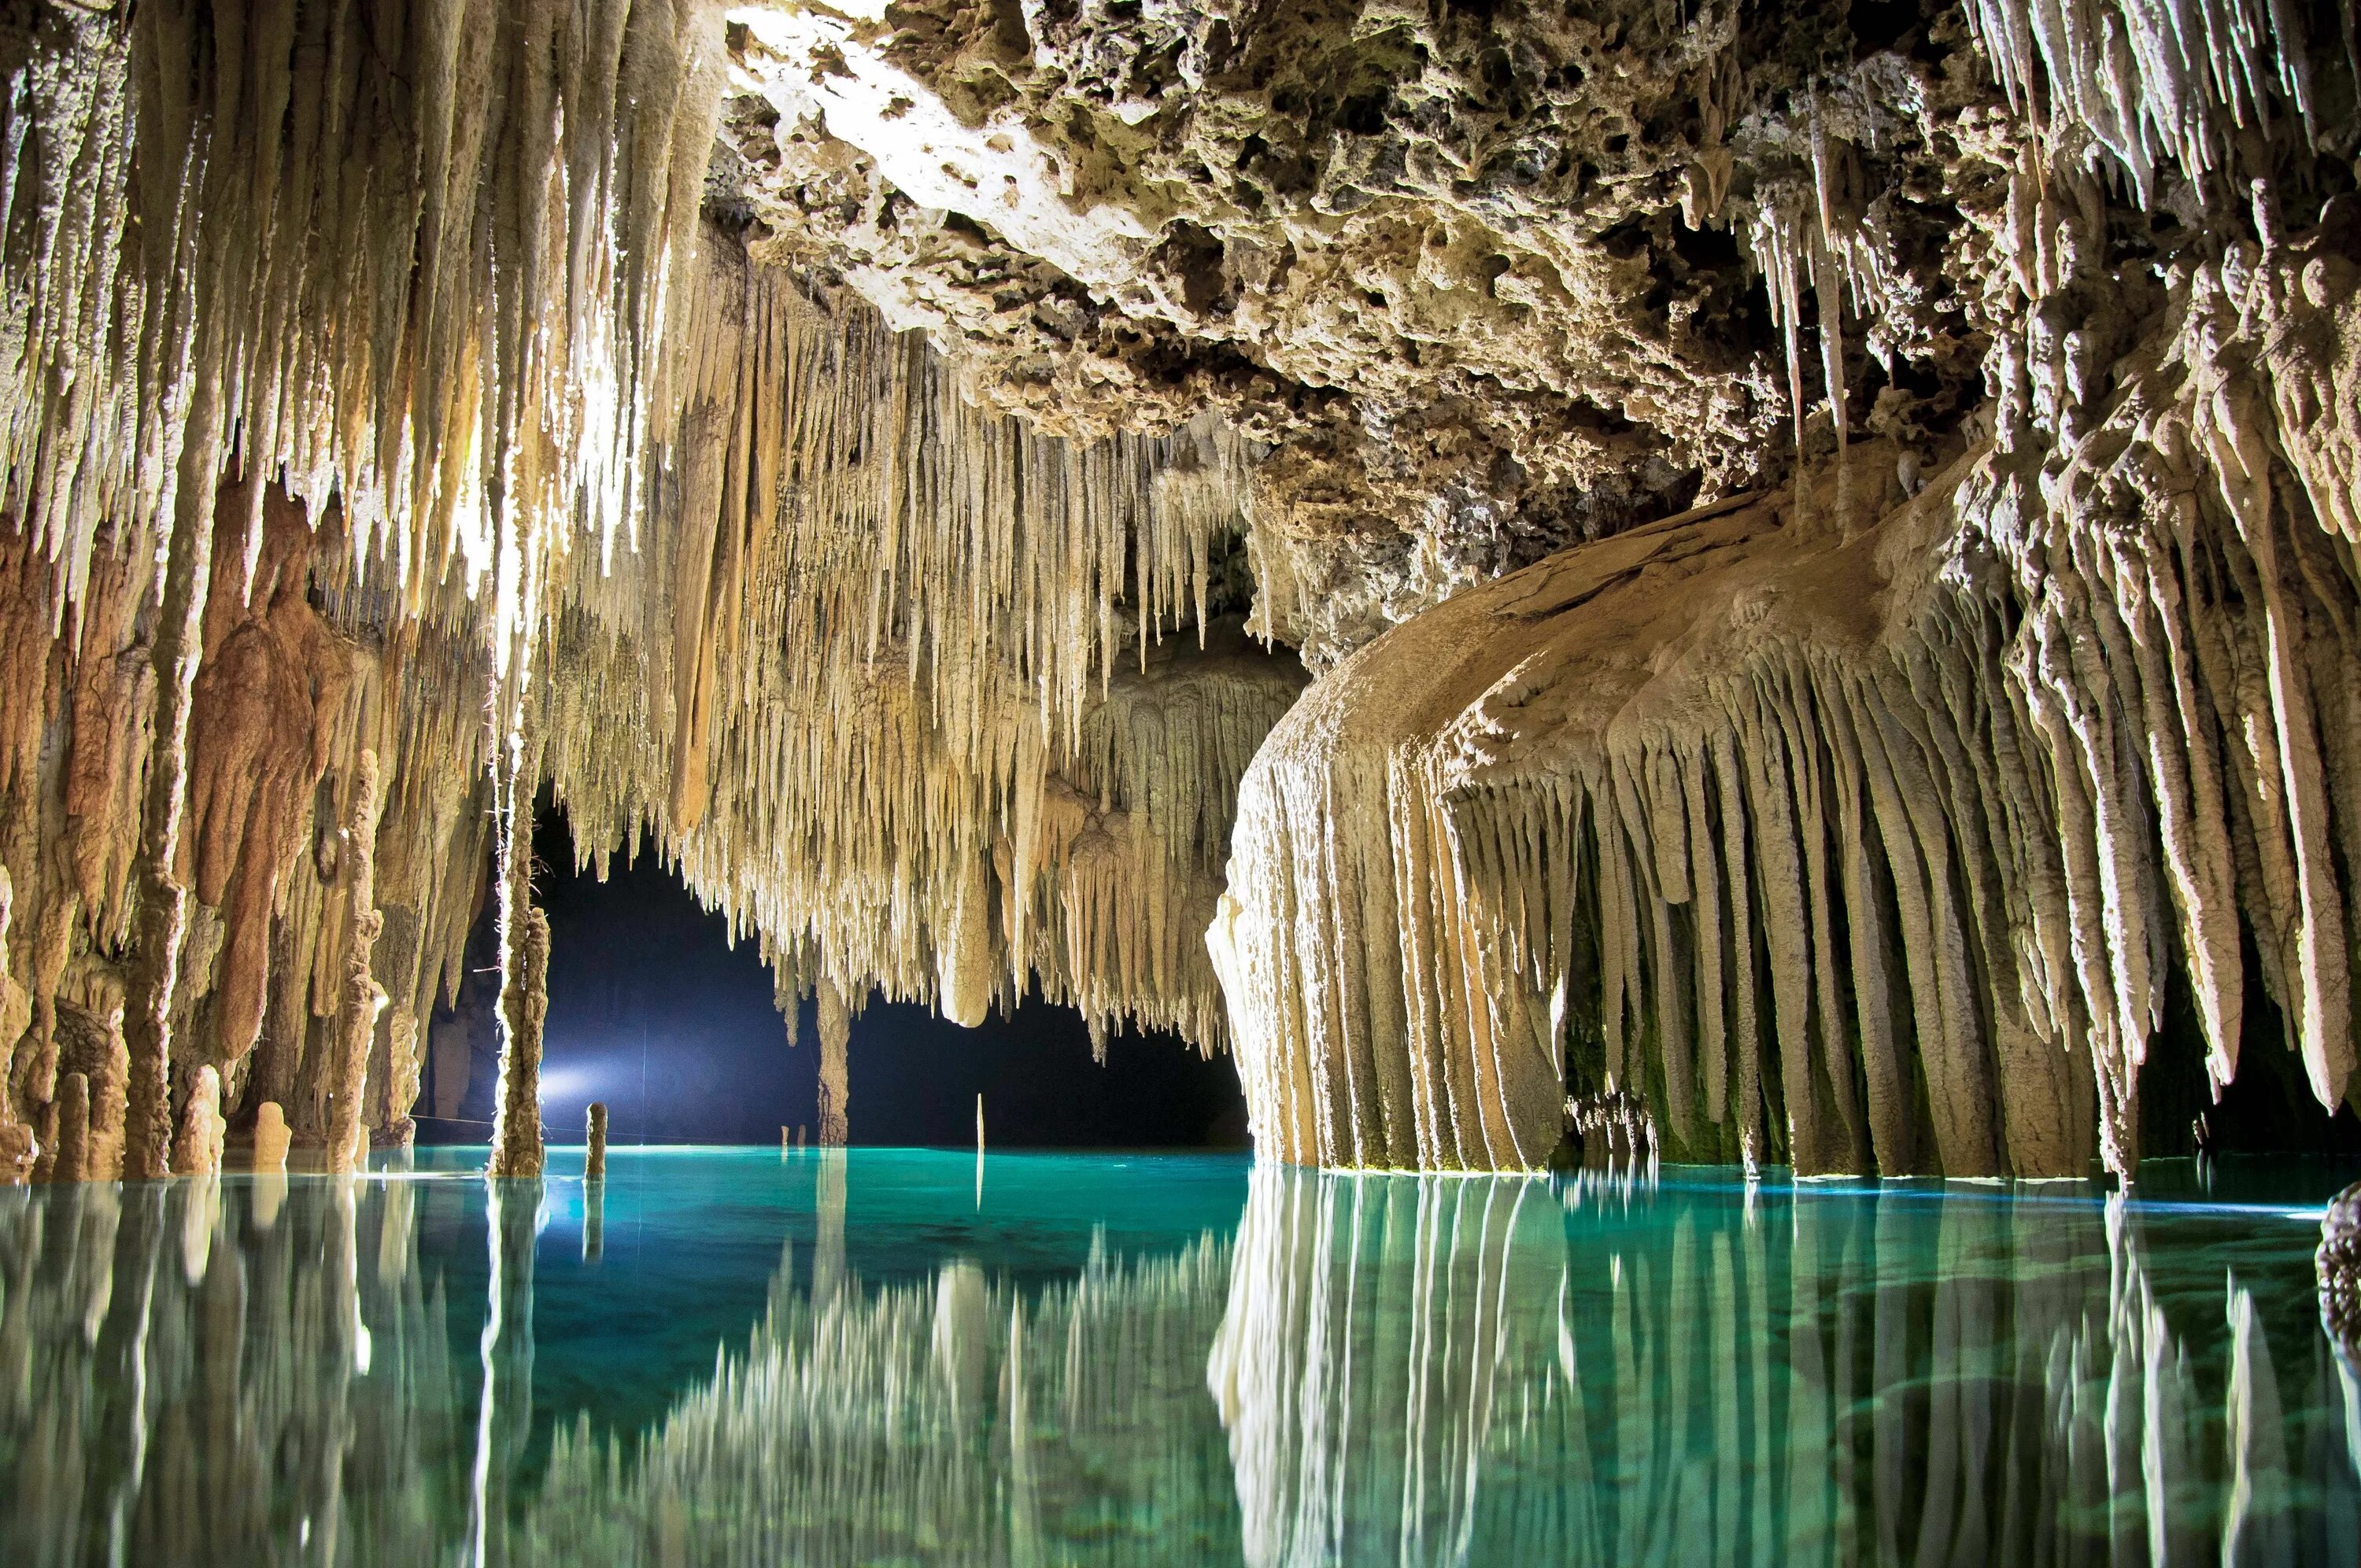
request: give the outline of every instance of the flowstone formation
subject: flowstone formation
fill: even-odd
[[[1259,1146],[1302,1162],[1539,1168],[1601,1105],[1631,1147],[1828,1170],[2039,1176],[2136,1165],[2144,1077],[2202,1096],[2280,1059],[2324,1110],[2352,1092],[2361,556],[2361,119],[2352,8],[2321,0],[1660,4],[848,0],[444,0],[411,5],[16,3],[0,7],[0,1175],[55,1168],[62,1078],[76,1073],[71,1171],[159,1175],[207,1069],[242,1158],[269,1102],[310,1161],[408,1136],[428,1037],[483,903],[497,902],[504,977],[532,921],[531,812],[549,790],[593,861],[648,841],[774,966],[780,997],[910,998],[970,1024],[1028,992],[1236,1054]],[[531,1050],[504,1049],[503,1131],[532,1165]]]

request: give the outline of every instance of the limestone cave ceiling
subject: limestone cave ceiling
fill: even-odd
[[[653,841],[774,965],[782,996],[907,996],[969,1021],[1026,989],[1236,1052],[1260,1146],[1327,1164],[1531,1166],[1549,1157],[1575,1095],[1639,1094],[1675,1152],[1843,1170],[2044,1175],[2136,1163],[2144,1070],[2213,1088],[2278,1064],[2323,1109],[2354,1092],[2349,973],[2361,918],[2361,216],[2351,0],[1752,0],[1730,3],[505,0],[0,0],[0,1163],[51,1160],[63,1101],[91,1172],[160,1170],[184,1108],[217,1091],[236,1136],[273,1102],[303,1142],[403,1134],[426,1028],[489,897],[513,985],[533,946],[527,817],[547,787],[594,858]]]

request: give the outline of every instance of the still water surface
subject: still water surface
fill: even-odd
[[[304,1177],[0,1192],[0,1563],[2361,1563],[2361,1398],[2320,1326],[2310,1263],[2321,1205],[2350,1172],[2304,1163],[2157,1168],[2131,1203],[2080,1188],[1741,1182],[1732,1172],[1667,1168],[1657,1180],[1333,1178],[1221,1157],[990,1156],[910,1151],[616,1150],[603,1191],[584,1187],[578,1150],[555,1150],[544,1182],[487,1184],[478,1151],[437,1151],[352,1182]]]

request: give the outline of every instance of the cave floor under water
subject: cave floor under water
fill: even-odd
[[[540,1183],[485,1183],[478,1150],[429,1150],[357,1179],[248,1178],[0,1191],[0,1563],[2351,1563],[2361,1559],[2361,1398],[2320,1324],[2311,1262],[2322,1205],[2352,1171],[2304,1160],[2158,1166],[2128,1201],[2080,1186],[1745,1182],[1718,1168],[1533,1179],[1322,1176],[1224,1157],[619,1148],[603,1184],[585,1185],[580,1149],[556,1149]]]

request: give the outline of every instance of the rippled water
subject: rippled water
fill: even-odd
[[[2129,1204],[2070,1188],[1741,1184],[1730,1172],[1669,1169],[1657,1181],[1326,1177],[1211,1157],[972,1157],[917,1152],[617,1151],[602,1193],[579,1181],[579,1151],[555,1150],[546,1182],[486,1184],[473,1150],[357,1179],[247,1179],[0,1191],[0,1563],[2354,1563],[2361,1560],[2361,1399],[2320,1328],[2310,1266],[2320,1205],[2348,1173],[2296,1163],[2158,1170]]]

